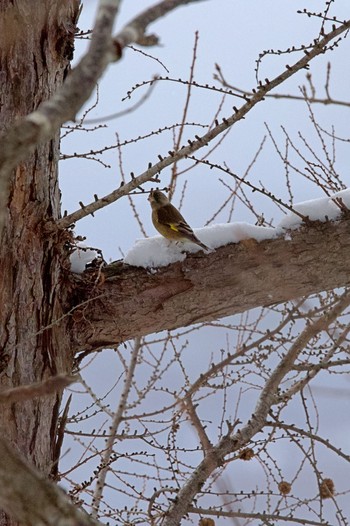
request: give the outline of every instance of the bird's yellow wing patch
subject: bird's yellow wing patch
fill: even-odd
[[[180,231],[179,230],[176,224],[170,223],[169,225],[170,229],[176,232]]]

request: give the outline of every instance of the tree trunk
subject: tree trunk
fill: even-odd
[[[45,235],[44,227],[48,220],[60,218],[60,196],[57,178],[59,135],[55,139],[40,146],[30,158],[18,166],[12,177],[6,224],[1,241],[0,256],[0,271],[2,278],[0,285],[0,350],[0,384],[2,389],[39,381],[58,373],[70,371],[72,359],[66,323],[62,323],[44,331],[42,329],[60,316],[67,306],[61,273],[64,257],[63,240]],[[72,55],[75,25],[80,0],[42,0],[38,3],[31,0],[0,0],[0,71],[1,79],[0,102],[0,127],[2,133],[18,118],[32,111],[52,94],[63,81]],[[44,473],[49,474],[54,468],[55,441],[59,403],[59,394],[3,407],[0,413],[0,432]],[[1,513],[0,524],[12,524],[11,520]]]

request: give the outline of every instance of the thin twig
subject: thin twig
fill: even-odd
[[[142,346],[140,337],[134,340],[134,347],[132,352],[129,366],[122,393],[121,394],[117,410],[114,416],[109,435],[101,462],[101,469],[99,473],[93,497],[91,514],[94,519],[97,518],[102,496],[109,467],[110,460],[113,453],[113,448],[117,433],[118,428],[121,422],[129,394],[137,363],[139,352]]]
[[[231,511],[218,510],[194,507],[190,507],[188,511],[190,513],[220,517],[235,518],[239,518],[254,519],[265,524],[271,524],[270,520],[271,521],[278,521],[287,522],[305,525],[314,526],[327,526],[329,523],[317,521],[313,521],[306,519],[302,518],[292,517],[289,515],[284,516],[278,513],[275,514],[261,513],[258,512],[254,513]]]
[[[63,375],[54,376],[45,380],[27,385],[23,385],[9,389],[0,392],[0,404],[17,403],[39,397],[47,396],[59,391],[63,391],[70,384],[81,381],[78,375]]]

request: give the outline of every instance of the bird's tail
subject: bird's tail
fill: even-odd
[[[212,249],[208,247],[199,240],[198,239],[197,237],[195,242],[194,240],[194,242],[206,251],[208,252],[212,252]]]

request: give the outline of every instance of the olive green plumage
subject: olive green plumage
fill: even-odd
[[[152,221],[154,226],[162,236],[168,239],[176,241],[183,241],[188,240],[198,245],[205,250],[210,250],[207,246],[202,243],[195,235],[191,228],[180,213],[170,202],[164,193],[158,190],[152,190],[150,193],[148,200],[149,200],[152,208]]]

